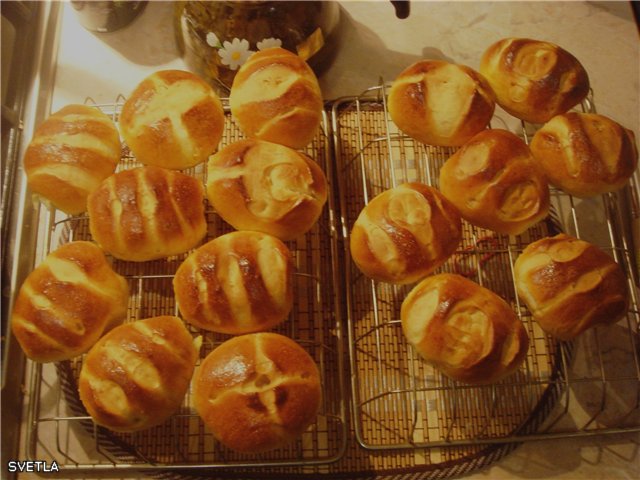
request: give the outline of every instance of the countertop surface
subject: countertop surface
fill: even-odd
[[[613,118],[640,136],[640,42],[630,3],[623,2],[411,2],[411,15],[405,20],[396,19],[390,2],[342,2],[341,44],[333,64],[319,79],[325,99],[355,95],[378,83],[380,78],[390,81],[409,64],[424,58],[442,59],[478,68],[481,54],[493,41],[506,36],[526,37],[550,41],[563,47],[579,59],[588,71],[598,112]],[[141,79],[160,69],[185,68],[174,41],[171,2],[150,2],[138,19],[120,31],[102,34],[90,33],[78,24],[76,14],[69,4],[64,5],[52,111],[70,103],[83,103],[88,96],[98,103],[112,103],[118,94],[128,95]],[[491,467],[464,477],[471,479],[640,479],[639,435],[634,433],[603,436],[528,442]],[[111,478],[127,478],[119,475]]]

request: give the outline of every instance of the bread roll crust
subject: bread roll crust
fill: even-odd
[[[190,176],[174,171],[148,166],[118,172],[107,178],[88,198],[89,227],[94,240],[105,250],[118,259],[133,261],[146,261],[183,253],[197,245],[205,235],[207,227],[204,212],[204,188],[201,182]]]
[[[21,287],[16,298],[11,321],[13,333],[27,356],[37,362],[53,362],[71,359],[89,350],[103,333],[124,320],[127,311],[128,297],[128,286],[125,279],[113,271],[100,248],[91,242],[77,241],[63,245],[48,255],[43,262],[30,273]]]
[[[228,334],[241,334],[267,330],[282,322],[290,313],[293,303],[293,262],[291,253],[284,243],[270,235],[258,232],[242,231],[223,235],[209,242],[192,252],[179,267],[173,281],[176,302],[185,321],[203,329]]]
[[[94,345],[85,358],[79,377],[79,392],[81,401],[95,422],[114,431],[125,432],[142,430],[162,423],[180,407],[189,386],[198,356],[200,339],[194,340],[179,318],[171,316],[158,316],[121,325],[108,333]]]
[[[282,48],[268,48],[252,54],[240,68],[234,78],[229,97],[230,106],[233,117],[247,137],[255,138],[285,145],[295,149],[301,149],[308,145],[317,134],[322,118],[323,103],[322,94],[315,74],[302,58]]]
[[[447,160],[440,170],[439,185],[442,192],[458,209],[463,217],[473,224],[502,234],[517,235],[547,216],[549,208],[550,198],[547,180],[538,168],[528,146],[523,140],[507,130],[492,129],[478,133]]]
[[[87,195],[96,189],[102,180],[114,172],[121,156],[121,145],[117,128],[109,117],[96,108],[83,105],[68,105],[51,115],[37,128],[24,156],[24,166],[30,190],[63,212],[74,215],[86,211]]]
[[[518,294],[524,301],[534,318],[543,330],[558,339],[567,341],[573,339],[585,331],[595,326],[615,323],[626,315],[629,305],[629,294],[626,277],[622,269],[611,257],[594,245],[564,234],[541,239],[528,245],[514,263],[514,278]]]
[[[580,197],[588,197],[618,190],[624,186],[633,174],[638,165],[638,153],[634,133],[604,115],[570,112],[555,117],[540,128],[532,138],[531,145],[532,152],[551,184],[572,195]]]
[[[217,439],[231,449],[246,453],[258,453],[277,448],[295,440],[315,421],[320,406],[322,394],[319,371],[313,359],[301,346],[287,337],[273,333],[255,333],[231,338],[216,348],[203,360],[194,377],[193,388],[194,405],[198,413]]]
[[[210,158],[208,165],[206,188],[208,199],[218,214],[228,223],[238,230],[252,230],[271,234],[283,240],[292,240],[307,232],[317,221],[327,200],[327,181],[324,173],[317,163],[304,154],[282,145],[254,139],[244,139],[228,145]]]
[[[462,238],[462,230],[460,214],[454,206],[435,188],[416,182],[403,184],[377,195],[364,207],[353,226],[350,236],[350,250],[352,259],[360,270],[370,278],[380,281],[401,284],[412,283],[422,278],[444,263],[455,251]]]
[[[223,134],[225,118],[221,101],[210,85],[193,73],[177,70],[163,70],[148,76],[137,86],[124,104],[120,118],[120,126],[124,140],[136,157],[141,163],[171,169],[181,170],[204,162],[217,148]]]
[[[525,328],[512,309],[503,299],[489,290],[459,275],[444,273],[427,277],[413,288],[402,304],[401,317],[403,332],[408,341],[422,357],[450,378],[470,384],[484,384],[493,383],[517,370],[525,359],[529,343]]]
[[[388,106],[390,116],[399,129],[411,137],[423,143],[439,146],[460,146],[481,130],[486,128],[494,113],[495,103],[492,91],[485,79],[478,72],[464,65],[457,65],[437,60],[423,60],[413,64],[400,73],[393,83],[389,93]]]
[[[481,56],[480,71],[487,80],[495,93],[498,104],[514,117],[533,123],[545,123],[555,115],[566,112],[579,103],[587,96],[590,86],[588,75],[581,63],[572,55],[562,48],[552,43],[526,38],[505,38],[491,45]]]

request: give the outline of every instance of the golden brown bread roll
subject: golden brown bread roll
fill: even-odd
[[[410,344],[414,346],[422,357],[443,373],[453,379],[472,384],[485,384],[495,382],[517,370],[525,359],[529,342],[525,328],[512,309],[501,297],[472,281],[455,274],[444,273],[428,277],[414,287],[402,303],[401,316],[403,332]]]
[[[281,144],[296,149],[302,149],[311,142],[317,133],[322,117],[323,103],[322,94],[315,74],[302,58],[282,48],[268,48],[252,54],[241,67],[234,78],[229,97],[230,106],[233,117],[246,136]]]
[[[124,320],[127,311],[128,297],[128,286],[125,279],[113,271],[101,249],[91,242],[77,241],[63,245],[48,255],[42,263],[30,273],[19,290],[15,303],[11,320],[13,333],[28,357],[39,362],[53,362],[71,359],[89,350],[104,332]]]
[[[629,302],[629,294],[626,277],[620,266],[606,253],[590,243],[562,234],[552,237],[544,238],[528,245],[516,260],[514,267],[514,275],[517,291],[540,326],[544,331],[561,340],[570,340],[595,325],[616,323],[627,313]]]
[[[47,200],[55,207],[69,214],[78,214],[86,211],[86,200],[89,193],[97,188],[101,181],[114,172],[121,156],[121,145],[117,128],[109,117],[96,108],[83,105],[69,105],[51,115],[37,128],[24,156],[24,166],[29,188],[43,199]]]
[[[415,182],[401,185],[377,195],[364,207],[353,226],[350,237],[350,249],[352,258],[360,270],[367,276],[379,281],[401,284],[412,283],[422,278],[444,263],[455,251],[462,237],[462,230],[460,214],[454,206],[435,188]]]
[[[194,405],[198,413],[217,439],[231,449],[246,453],[257,453],[277,448],[295,440],[315,421],[320,405],[322,395],[319,371],[312,357],[297,343],[285,336],[273,333],[254,333],[231,338],[216,348],[204,359],[194,375],[193,390]]]
[[[550,198],[547,180],[537,167],[529,148],[524,141],[514,134],[505,130],[492,129],[481,132],[476,135],[448,159],[440,170],[440,190],[458,209],[463,217],[472,224],[504,234],[518,235],[548,215]]]
[[[494,112],[495,104],[493,93],[486,81],[479,73],[468,67],[437,60],[423,60],[413,64],[399,74],[393,83],[388,98],[388,108],[392,119],[401,131],[420,142],[438,146],[460,146],[481,130],[486,128]]]
[[[190,167],[205,161],[217,148],[223,134],[225,117],[223,108],[220,100],[210,85],[193,73],[177,70],[167,70],[154,73],[143,80],[136,88],[124,104],[120,118],[120,128],[125,141],[138,160],[144,164],[179,170]]]
[[[241,231],[226,234],[214,239],[192,252],[179,267],[173,281],[176,302],[184,319],[195,326],[212,331],[229,334],[242,334],[270,329],[285,319],[291,310],[293,302],[293,287],[292,282],[293,266],[292,255],[287,246],[275,237],[259,232]]]
[[[617,190],[623,187],[636,170],[638,159],[638,153],[633,132],[614,121],[602,115],[571,112],[554,117],[540,128],[531,140],[531,151],[549,180],[551,184],[574,196],[587,197]]]
[[[292,240],[308,231],[317,222],[327,198],[327,179],[317,163],[304,154],[282,145],[253,139],[245,139],[228,145],[210,158],[208,165],[207,194],[209,201],[220,216],[237,230],[253,230],[271,234],[283,240]]]
[[[198,357],[201,338],[193,339],[179,317],[159,316],[120,325],[104,336],[91,349],[83,362],[78,384],[81,401],[95,422],[114,431],[124,432],[142,430],[162,423],[180,407],[189,386]]]
[[[88,198],[89,227],[94,240],[105,250],[118,259],[134,261],[146,261],[183,253],[197,245],[206,233],[207,227],[204,212],[204,188],[201,182],[190,176],[174,171],[150,166],[121,171],[107,178]]]
[[[588,75],[579,61],[567,51],[552,43],[525,38],[505,38],[491,45],[482,55],[480,66],[480,72],[487,80],[495,93],[498,105],[517,118],[534,123],[543,123],[551,119],[555,115],[566,112],[583,100],[588,93],[590,86]]]

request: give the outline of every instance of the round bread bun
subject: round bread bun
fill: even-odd
[[[233,118],[247,137],[260,139],[288,146],[295,149],[302,149],[310,143],[318,132],[322,117],[323,101],[318,81],[313,71],[300,56],[281,48],[268,48],[252,54],[240,68],[234,78],[230,92],[229,101]]]
[[[228,223],[238,230],[253,230],[271,234],[283,240],[292,240],[306,233],[317,222],[327,198],[327,180],[322,170],[315,161],[302,153],[282,145],[254,139],[244,139],[228,145],[209,159],[206,188],[209,201],[219,215]]]
[[[355,222],[350,235],[350,250],[352,259],[360,270],[367,276],[375,280],[397,284],[405,284],[412,283],[424,277],[441,265],[455,252],[462,238],[461,217],[456,208],[435,188],[415,182],[403,184],[395,188],[387,190],[373,198],[362,210]]]
[[[516,371],[524,361],[528,349],[529,341],[525,328],[512,309],[501,297],[472,281],[455,274],[444,273],[428,277],[414,287],[402,303],[401,312],[402,329],[407,340],[427,362],[452,379],[471,384],[486,384],[493,383]]]
[[[84,359],[78,382],[80,399],[88,412],[97,424],[118,432],[128,432],[146,429],[164,422],[180,408],[188,389],[199,353],[201,338],[193,339],[181,319],[171,316],[159,316],[120,325],[102,337],[91,349]]]
[[[125,279],[113,271],[101,249],[91,242],[75,241],[61,246],[48,255],[43,262],[28,275],[17,295],[11,319],[12,331],[28,358],[40,362],[54,362],[68,360],[88,351],[104,332],[125,320],[128,303],[128,286]]]
[[[589,197],[618,190],[624,186],[633,174],[638,164],[638,152],[633,132],[603,115],[571,112],[554,117],[540,128],[533,137],[531,143],[531,151],[552,185],[572,195],[579,197]]]
[[[487,82],[479,73],[468,67],[437,60],[423,60],[413,64],[399,74],[393,83],[388,98],[388,107],[391,118],[401,131],[422,143],[438,146],[461,146],[474,135],[487,127],[494,113],[495,105],[493,93]]]
[[[267,330],[282,322],[290,313],[293,303],[293,262],[291,253],[284,243],[275,237],[260,232],[240,231],[226,234],[214,239],[192,252],[179,267],[173,281],[176,302],[185,321],[204,329],[216,332],[235,335]]]
[[[516,135],[506,130],[493,129],[480,132],[449,158],[440,170],[439,185],[442,192],[459,210],[463,218],[473,224],[502,234],[517,235],[547,216],[550,202],[549,188],[545,176],[540,172],[527,144]]]
[[[245,453],[258,453],[281,447],[295,440],[316,420],[322,394],[319,370],[311,356],[297,343],[285,336],[273,333],[254,333],[229,339],[216,348],[203,360],[194,377],[193,388],[193,397],[195,408],[205,424],[219,441],[230,449]]]
[[[121,171],[108,177],[88,198],[89,227],[93,238],[103,249],[119,259],[139,262],[166,257],[183,253],[197,245],[206,234],[207,226],[204,211],[204,188],[202,183],[195,178],[179,172],[150,166]]]
[[[146,78],[138,85],[124,104],[120,118],[120,127],[123,138],[137,159],[143,164],[178,170],[185,169],[203,162],[216,150],[223,134],[225,117],[221,101],[210,85],[193,73],[177,70],[165,70],[156,72]]]
[[[594,245],[564,234],[560,234],[553,237],[543,238],[528,245],[514,263],[514,277],[518,295],[524,301],[534,318],[543,330],[558,339],[567,341],[573,339],[586,330],[595,326],[615,323],[626,315],[629,305],[629,293],[626,277],[621,267],[606,253]]]
[[[121,157],[121,144],[117,128],[109,117],[96,108],[84,105],[68,105],[50,116],[37,128],[24,156],[24,165],[28,185],[31,191],[63,212],[74,215],[85,212],[88,194],[96,189],[102,180],[114,172]]]
[[[588,75],[579,61],[567,51],[552,43],[525,38],[505,38],[494,43],[483,53],[479,71],[487,80],[495,93],[497,103],[506,111],[517,118],[534,123],[544,123],[556,115],[566,112],[579,103],[587,96],[590,86]]]

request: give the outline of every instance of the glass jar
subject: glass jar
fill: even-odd
[[[91,31],[101,33],[112,32],[124,27],[133,21],[144,9],[148,0],[138,1],[119,1],[115,0],[99,1],[93,1],[71,0],[71,5],[76,12],[80,23],[83,27]]]

